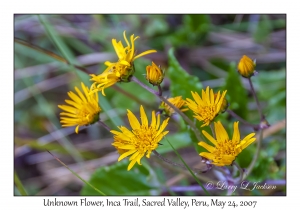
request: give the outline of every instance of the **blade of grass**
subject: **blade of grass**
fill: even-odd
[[[19,191],[21,195],[26,196],[28,195],[23,185],[18,176],[16,172],[14,172],[14,181],[16,185],[16,186]]]
[[[167,138],[167,140],[168,142],[176,154],[178,156],[185,166],[189,171],[191,175],[192,175],[199,185],[203,190],[204,191],[206,195],[210,195],[209,193],[205,188],[201,182],[195,175],[189,167],[185,162],[177,151],[169,141]]]
[[[67,154],[69,154],[65,147],[64,147],[57,143],[53,143],[55,142],[45,144],[34,139],[27,139],[16,137],[15,136],[15,141],[14,143],[19,146],[25,146],[25,145],[31,148],[36,150],[43,151],[47,150],[54,151],[58,153],[66,155]],[[90,151],[86,151],[78,149],[78,151],[82,157],[83,157],[86,159],[94,159],[98,157],[94,152]]]
[[[106,196],[106,194],[105,194],[101,191],[82,178],[75,172],[72,170],[60,160],[49,151],[47,152],[49,153],[60,163],[65,167],[74,175],[86,184],[93,188],[93,189],[99,193],[104,196]]]
[[[33,49],[46,55],[53,58],[54,59],[61,62],[66,64],[71,65],[68,60],[67,60],[61,56],[46,49],[44,49],[38,46],[32,44],[24,40],[18,38],[14,38],[14,42],[27,47]],[[80,70],[86,73],[87,73],[87,70],[84,68],[80,66],[76,65],[73,66]]]

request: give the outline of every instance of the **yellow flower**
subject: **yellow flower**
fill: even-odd
[[[198,155],[213,161],[212,164],[218,166],[231,165],[237,156],[242,150],[246,148],[257,139],[252,137],[255,137],[255,133],[248,134],[245,138],[241,140],[238,125],[239,122],[234,122],[234,130],[233,135],[231,140],[230,140],[226,131],[220,121],[214,123],[216,138],[215,140],[210,134],[203,130],[202,132],[205,136],[214,146],[214,147],[204,142],[199,142],[199,145],[205,148],[209,152],[202,152]]]
[[[77,94],[71,91],[68,94],[71,100],[65,100],[65,102],[69,105],[58,105],[59,108],[65,111],[60,113],[61,116],[61,121],[62,127],[76,126],[75,130],[78,135],[78,133],[79,127],[82,126],[92,124],[98,121],[99,119],[99,114],[101,110],[101,109],[98,103],[98,94],[96,93],[90,94],[90,91],[88,87],[86,87],[82,82],[81,85],[83,92],[81,92],[76,86],[75,89],[77,93]]]
[[[155,86],[156,86],[160,85],[164,78],[164,73],[161,69],[161,68],[157,66],[154,62],[152,62],[152,66],[148,65],[146,68],[146,78],[149,82],[150,83]]]
[[[222,105],[224,101],[227,90],[223,92],[221,96],[220,91],[218,91],[216,98],[213,92],[213,90],[208,87],[207,87],[205,92],[202,88],[202,99],[197,92],[191,92],[193,97],[195,101],[192,100],[188,98],[186,99],[186,103],[189,108],[195,113],[194,117],[200,121],[203,121],[203,125],[201,127],[209,125],[219,113],[221,111]]]
[[[158,147],[158,144],[162,139],[169,131],[163,131],[166,127],[168,123],[169,118],[163,121],[162,125],[160,125],[160,115],[156,116],[154,111],[152,111],[152,121],[150,125],[148,124],[148,120],[145,112],[143,106],[140,107],[141,125],[140,123],[133,113],[129,109],[127,116],[132,129],[131,131],[122,125],[118,127],[121,131],[121,132],[113,130],[110,132],[114,134],[114,143],[111,144],[116,147],[120,154],[118,161],[120,161],[126,157],[132,155],[129,159],[131,161],[128,167],[128,171],[134,166],[136,162],[141,166],[140,160],[147,152],[146,157],[149,158],[152,151]]]
[[[122,81],[122,77],[128,73],[130,73],[127,71],[126,73],[126,68],[124,68],[124,66],[118,63],[116,63],[113,65],[108,67],[103,73],[99,75],[91,74],[89,75],[93,78],[89,79],[94,82],[91,87],[92,92],[102,91],[102,95],[106,96],[104,92],[104,89],[113,85],[118,82]]]
[[[246,78],[249,78],[254,75],[255,71],[255,69],[254,69],[256,65],[255,61],[254,61],[247,56],[246,55],[242,55],[244,56],[240,59],[240,61],[238,65],[238,71],[240,74],[241,75]]]
[[[186,101],[182,99],[182,96],[176,96],[178,97],[170,98],[168,100],[171,104],[172,102],[172,104],[183,112],[187,111],[189,109],[187,108],[182,108],[186,103]],[[167,116],[171,116],[174,112],[175,113],[174,109],[172,108],[164,102],[163,101],[159,107],[159,109],[162,109],[165,113]]]
[[[137,55],[135,55],[135,50],[134,41],[140,37],[134,37],[134,34],[130,36],[131,45],[128,41],[126,37],[125,30],[123,33],[125,41],[128,46],[124,47],[121,41],[117,42],[116,39],[112,39],[112,44],[118,57],[118,61],[114,63],[109,62],[111,61],[106,61],[105,64],[107,67],[102,74],[98,75],[91,74],[90,76],[93,78],[89,79],[95,82],[92,87],[94,91],[102,91],[102,93],[105,97],[104,89],[108,87],[113,85],[118,82],[129,82],[130,78],[133,74],[135,70],[134,69],[133,61],[142,56],[152,53],[156,52],[156,50],[148,50]]]

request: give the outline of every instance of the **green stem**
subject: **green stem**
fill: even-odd
[[[184,119],[190,126],[193,130],[199,142],[204,140],[200,137],[200,133],[199,131],[191,120],[182,112],[175,106],[171,103],[165,98],[161,96],[159,96],[159,93],[158,93],[147,86],[137,79],[136,77],[132,76],[132,81],[133,81],[145,89],[158,97],[168,105]]]
[[[16,186],[18,189],[21,195],[26,196],[28,195],[23,185],[18,176],[16,172],[14,172],[14,181],[16,185]]]
[[[49,153],[59,162],[69,170],[74,175],[86,184],[90,186],[91,187],[100,194],[106,196],[106,194],[105,194],[101,191],[82,178],[75,172],[72,170],[66,165],[55,156],[49,151],[47,149],[48,153]]]

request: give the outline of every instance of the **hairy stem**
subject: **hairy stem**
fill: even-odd
[[[161,96],[162,96],[162,89],[160,85],[158,85],[158,91],[159,89],[158,95]]]
[[[250,77],[249,79],[248,77],[248,79],[252,93],[255,99],[258,109],[260,116],[261,121],[263,121],[265,118],[262,112],[260,104],[257,97],[256,93],[254,89],[253,84]]]
[[[263,138],[263,130],[260,130],[259,133],[259,138],[256,140],[257,144],[256,151],[251,163],[250,164],[247,170],[246,169],[246,173],[244,173],[244,175],[243,179],[247,179],[245,178],[250,174],[254,167],[258,158],[260,152],[261,146],[261,142]]]
[[[234,160],[233,165],[236,166],[237,170],[238,169],[240,173],[240,175],[237,181],[236,180],[237,184],[240,184],[244,179],[244,171]]]

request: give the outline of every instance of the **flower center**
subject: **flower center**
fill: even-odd
[[[218,159],[222,159],[222,156],[225,155],[229,155],[236,156],[236,152],[235,149],[237,145],[238,144],[234,144],[231,140],[225,140],[224,142],[218,143],[217,147],[216,145],[216,151],[215,149],[214,153]]]
[[[135,133],[135,139],[134,137],[135,143],[134,141],[135,147],[140,151],[138,152],[143,153],[147,151],[151,151],[157,148],[158,145],[156,141],[155,143],[156,130],[150,126],[151,127],[147,127],[142,125],[140,129],[137,129],[133,130],[134,135]]]
[[[199,110],[199,112],[201,116],[202,117],[204,122],[208,122],[212,121],[215,117],[216,116],[215,111],[215,106],[203,106],[205,107],[200,107]]]

